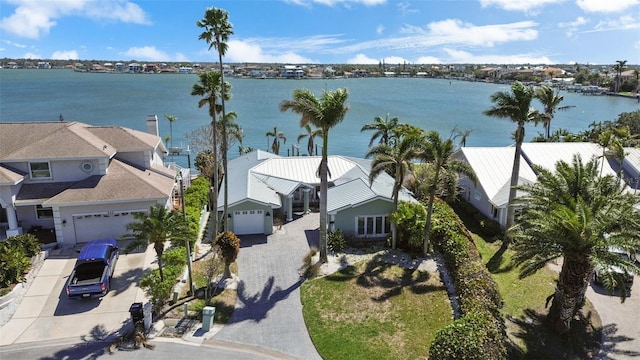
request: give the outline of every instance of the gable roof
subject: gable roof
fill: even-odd
[[[601,146],[595,143],[581,142],[566,142],[562,143],[522,143],[522,149],[523,155],[527,160],[530,165],[537,165],[554,172],[557,161],[563,161],[571,165],[574,155],[579,154],[584,164],[593,158],[597,158],[598,164],[602,166],[603,171],[602,175],[607,175],[616,176],[617,174],[607,160],[602,164],[602,158],[603,152]]]
[[[515,153],[515,147],[462,147],[459,152],[474,170],[478,179],[478,184],[482,186],[490,202],[497,207],[505,206],[508,202],[508,198],[510,187],[510,183]],[[536,181],[536,175],[521,155],[518,185],[531,184]]]

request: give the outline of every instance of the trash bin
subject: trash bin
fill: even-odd
[[[143,321],[144,317],[143,303],[141,302],[135,302],[137,303],[132,303],[129,310],[132,319],[134,323],[136,323],[140,321]]]
[[[202,329],[206,332],[210,331],[215,313],[215,307],[205,306],[202,311],[203,316],[202,325]]]

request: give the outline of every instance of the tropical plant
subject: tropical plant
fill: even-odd
[[[365,124],[360,130],[361,132],[374,130],[375,131],[370,140],[369,147],[371,147],[375,141],[379,139],[379,144],[390,145],[389,142],[393,133],[393,130],[397,128],[399,124],[399,117],[394,117],[389,120],[389,113],[387,112],[385,120],[378,116],[374,117],[374,122],[369,124]]]
[[[419,157],[422,161],[426,162],[431,169],[431,176],[427,181],[428,186],[427,217],[425,227],[425,234],[424,247],[423,251],[425,255],[428,253],[430,245],[431,220],[433,212],[433,205],[437,190],[443,180],[449,177],[447,175],[452,173],[464,175],[475,183],[477,182],[477,178],[473,169],[468,163],[458,160],[452,158],[455,148],[454,141],[450,138],[444,141],[438,132],[434,131],[427,132],[421,147]]]
[[[323,141],[322,156],[318,171],[320,178],[320,228],[319,230],[320,262],[327,263],[327,214],[328,168],[328,148],[329,130],[341,122],[344,118],[349,108],[345,103],[349,94],[347,88],[339,88],[333,91],[323,91],[322,95],[319,99],[310,91],[306,89],[297,89],[293,91],[293,99],[289,100],[283,100],[280,104],[280,110],[285,111],[290,110],[300,115],[300,126],[303,127],[308,124],[320,129]]]
[[[230,99],[227,90],[231,87],[224,80],[224,69],[222,59],[226,53],[228,48],[227,42],[229,38],[233,33],[233,28],[229,20],[229,14],[225,10],[213,7],[209,7],[205,11],[204,17],[196,23],[197,26],[204,29],[200,35],[198,40],[204,40],[209,46],[209,50],[214,47],[218,54],[220,79],[219,79],[222,119],[226,119],[225,101]],[[228,174],[227,164],[228,162],[228,153],[226,122],[222,121],[222,145],[223,151],[222,158],[224,175]],[[224,192],[223,221],[224,229],[226,232],[228,225],[228,218],[226,215],[228,212],[228,176],[224,176],[225,191]],[[213,126],[215,127],[215,120]]]
[[[280,131],[277,130],[277,127],[273,127],[273,131],[268,131],[266,134],[267,139],[269,139],[269,137],[273,137],[274,139],[271,145],[271,149],[274,154],[279,155],[280,146],[280,142],[282,139],[283,143],[286,143],[286,137],[284,133]]]
[[[314,153],[315,142],[314,141],[315,137],[322,137],[322,129],[313,129],[310,124],[306,124],[303,128],[307,131],[305,133],[298,135],[297,141],[299,144],[301,140],[308,137],[307,148],[308,156],[312,156]]]
[[[127,224],[126,229],[132,233],[124,236],[134,238],[125,251],[130,251],[138,247],[152,244],[157,256],[160,279],[164,281],[164,276],[162,266],[162,257],[165,247],[166,241],[178,242],[190,241],[195,238],[197,234],[182,215],[181,213],[167,210],[164,206],[158,205],[152,205],[150,209],[149,213],[141,212],[134,212],[133,214],[135,221]]]
[[[452,135],[452,139],[455,139],[460,138],[459,145],[459,147],[465,147],[467,139],[470,135],[474,129],[472,128],[464,130],[458,129],[457,126],[453,128]]]
[[[170,147],[173,148],[173,131],[172,126],[173,128],[173,122],[174,122],[178,119],[177,116],[173,115],[164,114],[164,117],[169,121],[170,129],[170,136],[169,138],[171,142]]]
[[[225,267],[223,275],[223,279],[229,278],[231,275],[230,270],[230,266],[237,258],[238,254],[240,250],[240,240],[234,233],[230,231],[226,231],[218,235],[215,241],[215,246],[219,255],[221,256],[225,264]]]
[[[397,211],[399,199],[399,194],[407,174],[411,171],[412,165],[412,160],[419,154],[419,145],[422,140],[422,132],[401,131],[400,129],[393,130],[395,140],[393,146],[382,143],[369,149],[364,158],[373,158],[369,175],[369,181],[371,185],[381,173],[386,172],[394,177],[394,183],[392,191],[393,207],[393,212]],[[396,226],[392,221],[392,249],[395,249],[397,244],[397,230]]]
[[[539,166],[533,166],[539,179],[535,184],[518,187],[526,194],[517,200],[523,211],[517,223],[512,229],[514,258],[514,263],[520,267],[520,278],[531,275],[546,266],[549,262],[562,258],[563,262],[554,294],[549,297],[552,302],[547,318],[547,324],[557,332],[562,333],[569,331],[572,319],[584,304],[585,294],[596,265],[606,269],[614,266],[628,273],[640,274],[640,266],[611,252],[613,248],[630,253],[640,251],[640,211],[635,208],[638,198],[625,190],[625,186],[610,175],[599,177],[598,161],[595,157],[585,164],[577,154],[570,164],[563,161],[556,163],[554,172]],[[620,275],[612,272],[602,281],[610,292],[614,286],[622,289],[624,285]],[[620,292],[623,301],[626,296],[626,289]]]
[[[621,75],[624,69],[627,62],[627,60],[616,60],[616,64],[614,66],[615,71],[616,69],[616,74],[615,93],[619,92],[620,88],[621,80]]]
[[[397,240],[398,246],[402,248],[406,245],[408,249],[417,253],[421,250],[424,239],[424,233],[426,218],[426,211],[424,206],[419,203],[404,201],[400,201],[395,211],[391,213],[390,218],[391,222],[397,230]]]
[[[542,104],[544,108],[544,116],[542,117],[543,125],[545,132],[546,139],[549,139],[550,133],[551,121],[553,120],[555,112],[558,110],[567,110],[573,106],[558,106],[564,99],[559,93],[550,87],[542,85],[535,93],[535,98],[539,100]]]
[[[533,88],[525,86],[521,82],[515,81],[511,87],[511,93],[502,91],[497,92],[491,95],[490,99],[495,105],[482,113],[487,116],[509,119],[517,124],[517,128],[514,134],[515,142],[515,151],[509,191],[507,215],[507,229],[513,225],[515,210],[513,203],[516,196],[516,187],[518,184],[522,146],[525,134],[525,126],[528,122],[536,124],[542,120],[542,115],[531,107],[531,102],[534,97],[535,93]],[[507,236],[505,244],[510,240]]]
[[[227,95],[222,95],[222,89],[221,74],[213,71],[207,71],[199,75],[199,83],[194,84],[192,90],[191,95],[196,96],[203,96],[198,103],[199,108],[208,105],[209,114],[212,120],[211,126],[212,128],[212,145],[211,154],[213,157],[212,182],[212,209],[215,213],[216,221],[214,221],[214,234],[218,234],[218,225],[219,223],[217,211],[218,204],[217,203],[219,184],[218,176],[219,174],[219,163],[217,149],[218,149],[217,138],[217,124],[216,120],[217,114],[221,108],[217,103],[218,98],[222,98]],[[231,86],[225,83],[225,87]]]

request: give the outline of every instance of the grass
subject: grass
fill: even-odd
[[[452,311],[446,291],[437,273],[422,272],[384,263],[375,258],[346,268],[334,274],[305,282],[301,288],[301,296],[304,317],[312,340],[322,357],[326,359],[415,359],[426,358],[431,341],[438,330],[452,321]]]

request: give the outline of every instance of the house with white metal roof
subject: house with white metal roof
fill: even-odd
[[[53,235],[59,245],[69,246],[101,238],[118,238],[126,233],[126,225],[134,220],[133,213],[138,212],[148,212],[151,205],[160,204],[168,208],[174,205],[172,200],[177,188],[175,178],[178,170],[163,165],[168,151],[158,135],[157,117],[150,115],[147,119],[147,132],[116,126],[93,126],[78,122],[0,122],[0,238],[9,237],[31,231],[45,231]]]
[[[320,182],[317,172],[321,160],[320,156],[283,157],[258,150],[230,160],[228,164],[229,174],[229,187],[228,196],[230,228],[237,234],[271,234],[273,230],[274,217],[279,216],[285,221],[292,221],[294,210],[305,213],[318,203]],[[327,208],[329,216],[330,230],[340,229],[348,236],[367,238],[384,238],[390,233],[389,215],[393,208],[392,191],[394,179],[385,173],[381,174],[373,183],[369,184],[370,161],[342,156],[329,156],[328,165],[330,172],[328,180]],[[415,201],[408,191],[403,190],[399,196],[400,200]],[[223,211],[224,184],[218,198],[218,211]]]
[[[515,153],[515,147],[463,147],[454,154],[455,158],[469,163],[476,173],[478,180],[477,185],[465,178],[460,179],[459,184],[462,190],[462,196],[477,209],[486,216],[499,222],[502,227],[506,226],[508,199],[511,175]],[[575,154],[579,154],[585,163],[595,157],[601,166],[603,175],[617,176],[617,170],[620,166],[619,161],[599,145],[594,143],[522,143],[522,149],[518,185],[533,184],[538,180],[534,170],[534,164],[554,172],[557,161],[563,161],[570,164]],[[623,174],[631,186],[629,179],[637,179],[640,172],[640,149],[627,149],[623,165]]]

